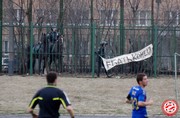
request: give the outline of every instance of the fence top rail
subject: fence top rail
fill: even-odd
[[[118,26],[106,26],[96,25],[95,29],[109,29],[118,30],[122,29],[127,30],[150,30],[154,27],[150,26],[125,26],[121,28],[121,27],[117,25]],[[180,31],[180,26],[156,26],[156,27],[158,30],[171,31]],[[91,28],[91,25],[64,25],[63,28],[66,29],[87,29]],[[30,28],[30,25],[24,24],[11,24],[13,25],[7,24],[2,24],[1,27],[17,27],[26,28]],[[58,28],[57,25],[39,25],[33,24],[33,26],[31,27],[36,28]]]

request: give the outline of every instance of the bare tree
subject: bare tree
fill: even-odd
[[[139,7],[141,0],[128,0],[130,7],[131,11],[130,9],[131,12],[128,13],[130,13],[129,17],[131,20],[130,21],[132,22],[130,22],[132,25],[132,29],[134,29],[130,31],[130,33],[131,31],[129,40],[130,46],[130,52],[132,52],[139,49],[136,49],[138,48],[133,46],[137,46],[137,43],[134,42],[137,42],[136,36],[136,32],[135,28],[137,21],[137,13],[139,9]],[[132,13],[132,17],[131,15]]]
[[[120,5],[119,0],[96,0],[96,10],[95,8],[96,13],[95,15],[97,19],[96,21],[98,30],[97,31],[96,37],[97,37],[96,43],[97,48],[101,40],[105,40],[109,43],[108,47],[109,53],[108,55],[111,57],[117,55],[119,51],[119,40],[117,36],[118,34],[118,30],[119,28],[117,27],[119,23],[119,18],[118,20]],[[115,40],[117,41],[112,41]],[[112,46],[113,45],[115,46]]]

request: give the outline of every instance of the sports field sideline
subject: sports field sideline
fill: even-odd
[[[74,117],[79,118],[129,118],[132,116],[114,116],[100,115],[77,115]],[[0,118],[29,118],[32,116],[28,115],[3,115],[1,116],[0,114]],[[151,118],[166,118],[166,116],[162,115],[163,116],[156,115],[154,116],[148,117]],[[69,116],[62,116],[59,118],[69,118]],[[174,118],[176,117],[172,117],[170,118]]]
[[[131,113],[131,105],[125,104],[125,100],[128,92],[131,86],[136,85],[135,75],[129,78],[125,77],[121,77],[117,79],[117,77],[109,78],[94,78],[95,79],[89,78],[65,77],[60,77],[59,75],[58,82],[58,87],[66,91],[73,106],[76,114],[78,114],[77,118],[126,118],[130,117]],[[44,77],[38,76],[29,76],[25,77],[19,76],[0,76],[0,118],[30,118],[30,115],[27,115],[26,110],[31,99],[35,92],[42,87],[46,86],[46,82]],[[175,94],[175,83],[174,78],[160,77],[162,78],[149,78],[149,84],[146,89],[148,99],[151,97],[154,101],[153,105],[147,108],[149,115],[153,118],[164,118],[161,108],[163,101],[169,99],[176,99]],[[61,108],[60,112],[62,113],[62,118],[68,118],[66,116],[67,112]],[[177,86],[180,87],[180,78],[177,81]],[[178,114],[178,118],[180,115],[180,109]],[[80,114],[86,114],[84,115],[78,115]],[[101,115],[95,115],[97,114],[103,114]],[[36,110],[38,113],[38,108]],[[24,113],[25,115],[20,115]]]

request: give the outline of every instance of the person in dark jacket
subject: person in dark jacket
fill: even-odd
[[[104,68],[104,66],[103,61],[101,57],[105,58],[105,48],[108,43],[105,41],[101,41],[100,46],[100,47],[96,53],[97,55],[97,60],[98,64],[97,67],[98,65],[97,72],[97,77],[100,77],[101,67],[103,66]],[[108,71],[106,71],[105,67],[104,70],[105,68],[105,72],[108,78],[112,77],[108,74]]]

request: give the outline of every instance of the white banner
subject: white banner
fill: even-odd
[[[141,61],[146,59],[152,56],[153,52],[153,45],[151,44],[141,50],[138,51],[133,53],[127,54],[126,54],[119,56],[113,58],[107,59],[101,57],[102,59],[106,70],[109,70],[114,67],[118,65],[124,64],[136,61]]]

